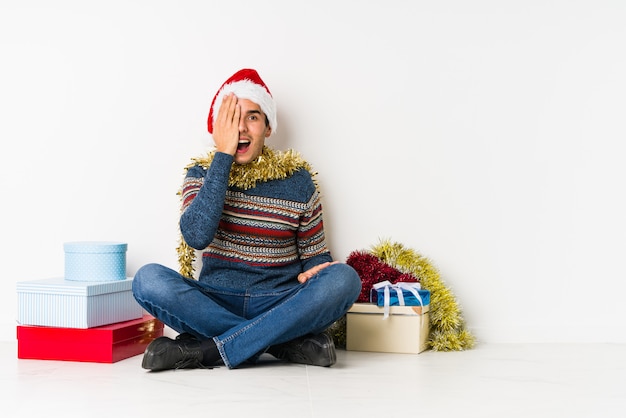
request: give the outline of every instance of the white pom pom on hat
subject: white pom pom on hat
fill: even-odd
[[[213,126],[223,100],[224,96],[232,92],[240,99],[247,99],[259,105],[259,106],[268,119],[273,134],[277,129],[276,109],[276,105],[272,96],[268,88],[255,69],[241,69],[224,82],[214,97],[211,105],[207,123],[209,133],[213,133]]]

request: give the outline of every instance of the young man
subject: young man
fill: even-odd
[[[182,189],[182,211],[179,223],[182,239],[179,247],[180,273],[159,264],[149,264],[139,269],[133,281],[133,292],[138,303],[154,316],[179,333],[176,339],[161,337],[154,340],[145,350],[142,367],[153,371],[182,368],[209,367],[221,364],[234,368],[247,361],[252,362],[265,352],[287,361],[320,366],[331,366],[337,361],[332,338],[323,332],[334,322],[345,314],[360,293],[361,281],[354,269],[344,263],[334,262],[326,245],[319,192],[309,165],[293,152],[277,152],[266,146],[265,141],[276,129],[276,107],[271,93],[254,69],[242,69],[223,84],[213,99],[208,118],[208,131],[213,135],[215,150],[205,157],[196,159],[187,169]],[[192,279],[194,250],[202,250],[202,268],[197,280]]]

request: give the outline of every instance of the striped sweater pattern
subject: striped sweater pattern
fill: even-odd
[[[226,192],[224,207],[216,234],[212,242],[203,252],[204,263],[209,262],[208,257],[218,262],[244,263],[249,266],[260,267],[274,267],[290,265],[328,252],[324,236],[321,199],[306,170],[301,170],[289,178],[262,183],[247,191],[230,186]],[[182,187],[182,196],[183,212],[194,199],[202,186],[204,179],[200,177],[187,177]],[[275,194],[277,188],[280,192],[277,197],[269,197]]]

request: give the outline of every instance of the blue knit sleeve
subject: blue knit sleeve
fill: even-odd
[[[181,232],[187,244],[198,250],[206,248],[212,241],[219,225],[224,205],[230,170],[233,160],[232,155],[221,153],[216,153],[205,175],[203,169],[197,166],[188,170],[183,187],[183,211],[179,222]]]
[[[301,171],[300,174],[306,181],[300,189],[307,190],[308,200],[306,203],[306,209],[301,213],[297,233],[297,242],[298,250],[303,272],[319,264],[333,261],[326,242],[323,219],[323,213],[321,197],[314,184],[308,172]]]

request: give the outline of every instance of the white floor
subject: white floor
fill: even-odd
[[[152,373],[140,368],[141,355],[112,364],[83,363],[17,359],[15,342],[0,342],[0,395],[3,417],[80,417],[84,418],[161,417],[324,417],[461,417],[626,417],[626,345],[481,345],[465,352],[427,352],[417,355],[367,353],[338,350],[338,362],[332,369],[281,363],[268,360],[257,366],[239,369],[183,370]]]

